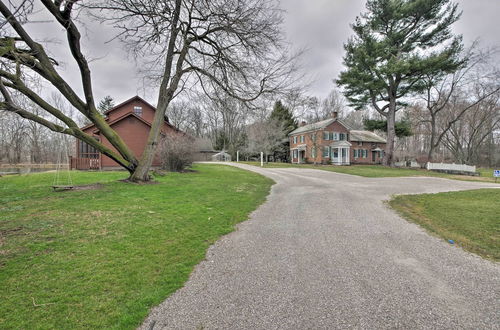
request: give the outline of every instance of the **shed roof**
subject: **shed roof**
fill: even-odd
[[[373,142],[386,143],[386,140],[378,135],[370,131],[360,130],[351,130],[350,133],[350,141]]]

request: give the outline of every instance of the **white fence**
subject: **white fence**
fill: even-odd
[[[406,162],[404,161],[399,161],[401,162],[396,162],[393,164],[397,167],[404,167],[406,166]]]
[[[459,164],[436,163],[431,163],[429,161],[426,165],[427,170],[444,170],[455,171],[470,172],[475,173],[476,171],[476,166],[472,166]]]
[[[420,168],[420,165],[415,161],[408,162],[404,161],[399,161],[401,162],[396,162],[393,164],[397,167],[406,167],[408,166],[412,168]]]

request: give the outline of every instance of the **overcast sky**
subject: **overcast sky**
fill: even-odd
[[[309,51],[304,61],[305,67],[313,80],[309,93],[320,98],[325,97],[334,86],[333,81],[342,69],[343,45],[351,34],[350,25],[358,14],[364,11],[365,0],[281,0],[283,8],[286,12],[284,29],[293,46],[297,48],[307,47]],[[91,64],[95,94],[98,100],[109,94],[119,103],[137,94],[145,98],[152,103],[156,103],[154,91],[143,89],[141,80],[137,78],[134,61],[128,58],[125,50],[117,41],[106,43],[112,36],[112,31],[104,26],[90,23],[87,30],[81,32],[86,35],[85,48],[87,56],[94,59]],[[462,18],[453,26],[453,32],[463,34],[466,46],[479,37],[482,47],[500,46],[500,40],[498,24],[498,15],[500,11],[500,0],[459,0],[459,5],[463,12]],[[74,84],[78,83],[77,72],[64,43],[57,46],[53,45],[51,50],[57,59],[61,59],[65,69],[63,75]],[[64,40],[61,29],[52,23],[30,24],[30,30],[40,38],[52,38],[58,35],[60,40]],[[36,19],[41,20],[46,18],[39,13]]]

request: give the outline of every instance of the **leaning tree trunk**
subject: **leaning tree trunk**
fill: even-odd
[[[149,171],[152,165],[156,152],[156,147],[157,147],[160,134],[164,121],[165,112],[172,97],[169,92],[167,95],[161,96],[160,101],[157,107],[153,120],[146,145],[138,165],[130,176],[129,180],[136,182],[143,181],[149,181],[150,179]]]
[[[394,160],[394,155],[395,135],[396,137],[395,128],[395,122],[396,106],[395,101],[391,101],[387,115],[387,143],[385,153],[383,160],[383,166],[393,166]]]
[[[178,55],[175,67],[175,73],[172,77],[172,71],[177,38],[180,30],[178,24],[181,10],[182,0],[176,0],[174,15],[171,23],[169,40],[163,73],[163,77],[161,81],[157,107],[148,137],[147,143],[144,150],[138,165],[134,170],[129,179],[132,181],[150,181],[149,171],[152,165],[156,153],[156,149],[163,124],[166,111],[169,104],[173,98],[183,73],[183,64],[188,52],[189,45],[185,39],[184,44]]]

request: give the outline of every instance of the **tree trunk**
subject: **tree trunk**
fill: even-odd
[[[383,160],[383,166],[393,166],[394,161],[393,152],[394,154],[395,135],[396,137],[395,130],[395,122],[396,106],[395,101],[391,101],[387,115],[387,143],[385,153]]]
[[[434,151],[436,146],[435,147],[436,133],[436,123],[435,116],[431,114],[431,129],[430,144],[428,154],[428,162],[432,162],[433,158]]]
[[[129,180],[136,182],[141,181],[148,181],[151,179],[149,175],[149,171],[152,165],[156,152],[156,148],[160,134],[164,121],[164,115],[165,111],[160,110],[162,109],[166,109],[170,100],[164,100],[165,105],[158,105],[151,127],[148,137],[147,143],[141,157],[138,165],[130,176]]]
[[[132,181],[150,181],[149,171],[154,159],[157,144],[164,121],[164,117],[168,106],[172,99],[177,88],[182,75],[182,66],[185,58],[188,52],[188,45],[186,41],[178,57],[175,68],[175,73],[173,77],[171,76],[174,56],[175,46],[179,32],[178,25],[181,8],[182,0],[175,0],[175,10],[171,24],[170,31],[169,42],[163,70],[163,77],[161,81],[157,107],[148,137],[147,143],[138,165],[134,170],[129,179]]]

